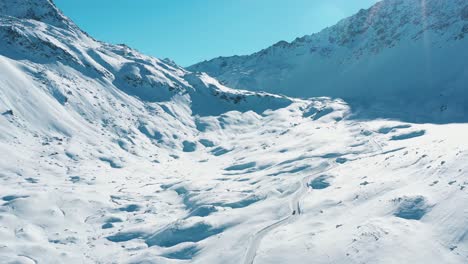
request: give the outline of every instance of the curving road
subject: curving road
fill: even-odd
[[[337,166],[336,162],[331,164],[333,165],[327,167],[326,169],[305,177],[299,182],[300,186],[298,190],[293,194],[290,202],[290,206],[291,214],[284,218],[265,227],[254,234],[251,240],[244,259],[244,264],[253,264],[256,256],[257,251],[263,238],[270,232],[279,227],[285,225],[289,223],[302,214],[301,201],[309,189],[308,184],[311,179],[316,177],[319,175],[331,170]]]

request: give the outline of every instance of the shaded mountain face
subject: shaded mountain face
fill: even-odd
[[[468,91],[467,87],[468,79],[468,3],[463,0],[385,0],[316,34],[299,38],[290,43],[283,41],[254,54],[246,56],[222,57],[192,65],[189,70],[206,72],[231,87],[255,90],[262,90],[299,97],[328,96],[344,98],[357,106],[370,105],[379,105],[373,109],[382,108],[392,117],[408,118],[408,111],[423,116],[426,121],[453,121],[466,119]],[[412,122],[419,118],[411,118]]]

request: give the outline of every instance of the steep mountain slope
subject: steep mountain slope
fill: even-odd
[[[468,4],[463,0],[383,0],[367,10],[362,10],[358,13],[316,34],[299,38],[290,43],[282,41],[266,49],[248,56],[221,57],[191,66],[189,70],[206,72],[231,87],[254,90],[261,90],[300,97],[325,96],[344,98],[357,106],[373,104],[384,104],[384,115],[409,119],[413,121],[449,121],[466,120],[468,91]]]
[[[229,89],[205,74],[192,73],[170,62],[146,56],[124,45],[111,45],[94,40],[83,32],[60,12],[49,0],[7,0],[0,4],[0,173],[0,263],[298,263],[403,263],[465,263],[468,258],[467,202],[468,126],[464,124],[437,125],[404,123],[390,120],[361,120],[345,101],[327,98],[297,99],[270,94]]]
[[[44,20],[53,24],[44,23],[35,19],[37,15],[14,17],[9,16],[14,8],[4,8],[0,10],[7,13],[1,17],[0,34],[3,44],[0,48],[4,79],[1,100],[3,111],[12,110],[17,121],[35,122],[36,128],[48,129],[52,126],[57,128],[57,132],[67,133],[82,126],[70,127],[85,120],[102,123],[103,115],[114,115],[110,110],[122,113],[133,111],[145,112],[142,102],[157,103],[152,111],[171,112],[162,110],[161,105],[179,100],[184,107],[185,115],[201,115],[218,114],[231,110],[247,110],[264,111],[265,107],[272,108],[289,105],[291,100],[283,97],[259,93],[246,92],[230,89],[219,84],[208,76],[192,74],[176,65],[145,56],[125,46],[115,46],[95,41],[85,34],[59,13],[43,15]],[[50,1],[20,1],[24,10],[29,3],[31,9],[36,9],[38,5],[48,12],[58,12]],[[73,113],[69,120],[63,120],[63,113]],[[53,26],[67,24],[66,28]],[[171,119],[181,120],[175,114]],[[17,6],[17,1],[13,1],[10,5]],[[17,104],[18,101],[28,101],[24,104]],[[45,101],[47,105],[41,106]]]

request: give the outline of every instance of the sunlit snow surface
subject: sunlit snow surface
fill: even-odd
[[[468,137],[468,124],[414,124],[382,119],[365,119],[340,99],[318,98],[303,100],[268,94],[228,89],[207,75],[190,73],[174,64],[145,56],[125,46],[115,46],[97,42],[75,28],[55,27],[37,21],[0,16],[0,32],[3,42],[0,48],[0,257],[0,263],[332,263],[466,263],[468,258]]]
[[[382,120],[364,121],[352,118],[344,102],[318,99],[314,101],[296,102],[288,107],[259,114],[252,112],[230,112],[217,117],[200,118],[197,122],[204,125],[200,132],[194,123],[181,131],[176,122],[162,119],[167,113],[144,113],[135,108],[108,114],[136,116],[147,122],[167,122],[163,137],[178,137],[172,144],[167,145],[138,130],[122,131],[135,125],[131,119],[119,118],[119,129],[105,123],[104,114],[96,114],[93,128],[86,128],[90,123],[83,121],[81,131],[46,134],[23,130],[17,117],[2,116],[1,165],[1,258],[10,261],[37,261],[41,263],[113,263],[174,263],[190,260],[196,263],[238,263],[255,258],[255,263],[302,263],[307,258],[314,259],[314,263],[391,263],[410,260],[417,263],[464,263],[468,255],[466,174],[468,154],[467,125],[414,125]],[[308,109],[310,103],[333,108],[330,113],[316,120]],[[324,188],[313,188],[313,180],[320,177],[329,184]],[[194,142],[195,151],[183,152],[183,140]],[[186,114],[179,117],[190,120],[194,117]],[[280,221],[278,226],[261,232]],[[415,131],[425,131],[420,137]]]

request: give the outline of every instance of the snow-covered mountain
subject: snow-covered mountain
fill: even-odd
[[[409,119],[410,113],[417,113],[424,116],[420,118],[411,118],[412,121],[447,121],[466,120],[468,111],[468,3],[464,0],[384,0],[318,33],[298,38],[290,43],[281,41],[270,47],[248,56],[221,57],[191,66],[189,70],[205,72],[231,87],[253,90],[260,90],[300,97],[323,96],[331,96],[345,99],[357,105],[384,104],[386,115],[390,115],[389,109],[402,114],[395,113],[394,117]]]
[[[206,74],[191,72],[171,62],[146,56],[124,45],[112,45],[97,41],[85,33],[59,11],[50,0],[3,0],[0,7],[0,263],[311,263],[465,263],[468,258],[467,202],[468,124],[414,124],[384,119],[364,119],[343,100],[325,97],[300,99],[266,93],[230,89]]]
[[[35,122],[36,128],[49,129],[52,125],[59,132],[70,133],[75,128],[81,129],[81,121],[92,120],[96,123],[113,116],[115,110],[123,115],[135,110],[140,112],[145,111],[141,103],[158,103],[162,105],[178,101],[184,102],[185,114],[210,115],[219,114],[231,110],[249,110],[262,111],[267,108],[285,106],[292,102],[288,98],[260,93],[254,93],[229,89],[208,76],[203,74],[193,74],[172,63],[145,56],[124,45],[117,46],[99,42],[86,35],[59,12],[50,1],[21,1],[23,0],[2,2],[0,33],[2,44],[0,48],[2,73],[2,82],[1,111],[13,110],[16,122]],[[155,105],[152,111],[171,112]],[[63,113],[70,113],[69,120],[63,117]],[[173,119],[178,119],[174,113]]]

